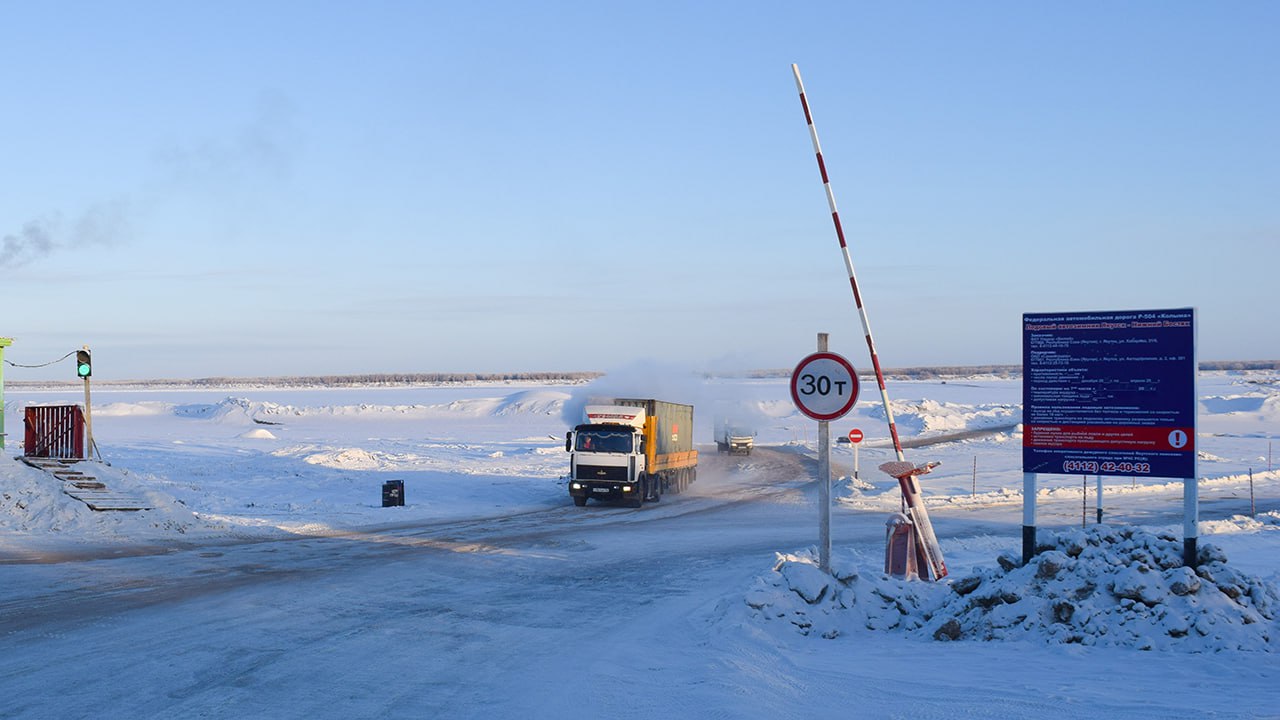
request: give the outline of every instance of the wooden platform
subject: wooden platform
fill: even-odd
[[[22,457],[21,460],[28,465],[49,473],[64,483],[63,489],[66,494],[82,502],[94,511],[132,511],[153,509],[151,505],[141,496],[125,492],[118,492],[110,490],[105,483],[85,470],[91,470],[96,465],[90,461],[67,459]]]

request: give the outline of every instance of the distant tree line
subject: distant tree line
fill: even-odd
[[[882,370],[887,377],[905,379],[929,379],[989,375],[1003,378],[1020,377],[1022,373],[1022,365],[976,365],[974,366],[930,366],[899,368],[889,368]],[[1227,371],[1280,370],[1280,360],[1261,360],[1259,361],[1203,361],[1198,364],[1201,371]],[[793,369],[764,369],[744,372],[740,375],[749,378],[769,378],[790,377]],[[859,377],[874,378],[873,370],[860,369]]]
[[[144,384],[150,387],[176,387],[191,388],[241,386],[310,387],[403,386],[407,385],[524,382],[575,384],[588,382],[602,376],[600,372],[517,372],[495,373],[438,373],[383,373],[348,375],[289,376],[277,377],[213,377],[190,379],[105,380],[95,383],[99,385],[126,386]],[[41,386],[79,385],[78,381],[20,381],[7,383],[12,387],[28,386]]]
[[[1021,375],[1021,365],[980,365],[976,366],[934,366],[899,368],[887,368],[883,370],[886,377],[905,379],[925,379],[982,375],[993,375],[999,377],[1015,377]],[[748,378],[769,378],[790,377],[793,369],[767,369],[744,372],[742,375]],[[864,368],[859,371],[860,378],[874,378],[874,371]]]
[[[315,387],[395,386],[482,383],[527,382],[566,384],[581,384],[603,377],[606,373],[590,371],[584,372],[428,373],[383,373],[348,375],[289,376],[281,377],[212,377],[191,379],[99,380],[94,384],[110,386],[190,387],[205,388],[236,386]],[[889,378],[922,380],[954,378],[984,375],[1005,378],[1021,377],[1022,365],[992,365],[967,366],[928,366],[886,369],[884,373]],[[1255,371],[1280,370],[1280,360],[1258,360],[1254,361],[1204,361],[1199,364],[1201,371]],[[703,373],[704,377],[743,377],[753,379],[790,378],[792,368],[752,370],[735,372]],[[8,381],[10,387],[44,387],[79,386],[80,381]],[[873,373],[863,368],[858,375],[863,379],[874,383]]]
[[[560,382],[573,383],[590,381],[603,374],[595,372],[517,372],[495,373],[376,373],[372,374],[250,378],[211,377],[179,382],[199,386],[223,386],[229,384],[267,384],[275,386],[326,386],[324,387],[435,384],[495,383],[508,382]]]
[[[1234,371],[1255,370],[1275,370],[1280,369],[1280,361],[1265,360],[1263,361],[1206,361],[1199,364],[1200,370]]]

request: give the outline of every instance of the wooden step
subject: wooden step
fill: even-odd
[[[111,491],[104,482],[97,479],[94,475],[78,470],[69,469],[81,461],[74,459],[42,458],[22,457],[21,460],[28,465],[44,471],[67,484],[64,488],[64,493],[84,504],[94,511],[135,511],[152,509],[152,505],[142,497],[134,494]]]
[[[82,502],[95,511],[135,511],[152,509],[150,505],[139,497],[102,491],[84,490],[69,490],[65,493]]]

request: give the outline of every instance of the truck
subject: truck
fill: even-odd
[[[619,503],[639,509],[645,502],[659,502],[663,494],[683,492],[695,479],[698,454],[693,444],[693,406],[651,399],[614,398],[589,402],[584,409],[584,421],[566,434],[565,450],[570,453],[569,492],[576,506],[584,507],[589,499]]]
[[[726,420],[717,424],[716,435],[717,449],[719,453],[750,455],[754,442],[754,432],[737,423]]]

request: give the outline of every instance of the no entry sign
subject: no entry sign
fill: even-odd
[[[806,357],[797,365],[791,377],[790,388],[793,401],[801,412],[817,421],[828,421],[838,419],[848,413],[858,399],[859,387],[856,372],[851,364],[840,355],[829,352],[817,352]]]
[[[861,442],[864,438],[863,432],[857,428],[853,428],[848,434],[849,443],[857,444]]]

